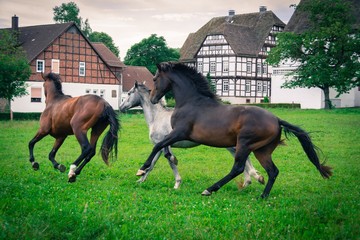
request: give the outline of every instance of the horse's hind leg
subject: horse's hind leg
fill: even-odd
[[[69,179],[67,180],[70,182],[75,182],[76,180],[76,176],[77,166],[89,155],[92,150],[92,148],[88,140],[86,135],[86,131],[78,131],[74,133],[77,139],[80,144],[81,148],[81,153],[79,157],[71,164],[70,169],[68,175]]]
[[[155,156],[152,161],[150,166],[145,173],[144,173],[138,176],[142,176],[141,177],[137,182],[141,183],[145,181],[150,173],[153,169],[163,150],[160,150]]]
[[[212,192],[214,192],[218,190],[224,185],[244,171],[246,161],[250,153],[250,150],[245,146],[238,147],[237,145],[237,151],[235,154],[235,161],[233,166],[229,174],[228,174],[223,178],[219,181],[207,189],[202,192],[202,195],[208,196],[212,194]]]
[[[55,156],[58,150],[61,146],[65,140],[67,138],[65,137],[60,137],[62,138],[57,138],[54,144],[53,148],[49,154],[49,159],[52,163],[55,169],[57,169],[61,172],[65,172],[66,168],[64,165],[57,163],[56,159],[55,161]]]
[[[248,157],[246,161],[244,172],[244,182],[242,187],[244,188],[251,184],[251,176],[255,178],[259,183],[263,184],[265,183],[264,178],[253,166],[249,157]],[[234,147],[230,147],[226,149],[231,153],[233,157],[235,157],[235,153],[236,151]]]
[[[167,158],[171,168],[172,168],[174,174],[175,180],[174,190],[179,188],[182,181],[181,177],[178,171],[177,164],[178,162],[175,156],[172,152],[171,148],[169,146],[164,148],[164,154],[166,158]]]

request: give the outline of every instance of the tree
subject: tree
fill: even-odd
[[[11,32],[8,30],[2,30],[0,33],[0,97],[8,100],[10,107],[10,119],[12,120],[11,102],[15,97],[19,97],[23,96],[27,94],[26,87],[26,82],[29,78],[31,74],[31,70],[24,52],[17,42],[17,32]]]
[[[114,43],[112,38],[107,34],[103,32],[95,32],[97,31],[90,33],[89,40],[92,42],[101,42],[105,44],[118,58],[119,56],[119,49]]]
[[[59,6],[53,7],[54,15],[53,20],[58,23],[74,22],[80,29],[87,38],[92,42],[101,42],[105,44],[118,58],[119,56],[119,49],[114,43],[112,38],[107,34],[103,32],[93,32],[90,26],[89,20],[87,19],[84,21],[79,15],[80,10],[78,6],[73,1],[68,3],[63,3]]]
[[[152,34],[151,36],[142,40],[138,43],[131,46],[126,55],[123,62],[127,65],[136,66],[145,66],[154,75],[157,69],[156,64],[161,62],[168,61],[177,61],[180,57],[179,51],[175,49],[167,47],[166,41],[163,36],[158,37],[156,34]]]
[[[322,89],[325,97],[325,108],[328,109],[332,107],[329,95],[330,88],[334,88],[338,92],[338,96],[357,86],[360,86],[360,64],[359,60],[360,54],[360,35],[358,30],[354,32],[352,27],[354,20],[350,10],[349,1],[335,0],[313,0],[309,1],[305,1],[297,7],[297,11],[302,11],[305,15],[309,16],[309,28],[299,34],[291,32],[284,32],[277,35],[277,46],[270,51],[267,62],[272,65],[278,65],[280,62],[288,60],[299,63],[299,67],[293,72],[288,75],[293,77],[289,77],[282,87],[289,88],[294,88],[298,87],[311,88],[313,87]]]

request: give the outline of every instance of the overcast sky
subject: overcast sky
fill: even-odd
[[[196,31],[214,17],[224,16],[228,14],[228,10],[232,9],[237,14],[256,12],[259,11],[259,6],[266,6],[268,10],[273,11],[283,22],[287,23],[295,9],[289,7],[290,4],[298,4],[300,0],[146,0],[74,0],[80,10],[79,16],[85,19],[87,18],[93,31],[104,32],[110,35],[120,50],[120,56],[123,61],[127,51],[133,44],[137,43],[153,34],[164,37],[169,47],[176,48],[181,48],[189,33]],[[11,18],[15,13],[19,18],[19,27],[25,26],[49,24],[54,23],[53,18],[53,8],[69,1],[61,0],[0,0],[0,28],[6,28],[11,27]]]

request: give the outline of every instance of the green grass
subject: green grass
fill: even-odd
[[[54,141],[51,137],[46,137],[35,146],[35,158],[40,164],[40,171],[33,171],[28,160],[28,142],[34,135],[38,127],[38,121],[0,121],[0,239],[360,239],[360,189],[358,181],[360,170],[360,109],[339,109],[331,111],[317,110],[270,109],[279,117],[294,124],[299,125],[311,133],[314,143],[320,147],[327,159],[327,164],[334,168],[334,176],[328,180],[322,179],[319,173],[306,157],[297,139],[293,138],[286,142],[288,146],[277,148],[273,155],[274,162],[278,166],[280,173],[268,199],[264,200],[257,199],[265,187],[255,182],[246,189],[238,190],[238,183],[242,180],[241,176],[230,182],[210,197],[201,197],[201,192],[229,172],[233,162],[226,150],[202,146],[191,149],[175,149],[183,182],[179,190],[173,190],[174,181],[173,174],[165,158],[161,158],[146,182],[142,184],[137,183],[135,173],[146,159],[152,148],[148,138],[148,131],[143,115],[121,115],[122,126],[118,160],[111,163],[110,168],[105,165],[98,154],[92,160],[73,184],[67,183],[67,173],[61,173],[53,169],[47,157]],[[76,139],[72,136],[67,139],[57,155],[57,160],[68,167],[79,154],[80,149]],[[252,155],[253,165],[267,178],[266,173]]]

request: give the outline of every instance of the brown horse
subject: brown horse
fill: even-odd
[[[315,166],[324,178],[328,178],[332,175],[331,168],[320,163],[315,147],[306,131],[285,121],[278,118],[271,113],[259,107],[222,105],[210,89],[206,79],[194,69],[183,64],[170,62],[158,64],[158,69],[154,79],[154,86],[150,96],[151,102],[155,104],[170,90],[172,90],[176,103],[175,109],[171,119],[173,130],[164,140],[155,145],[149,157],[137,173],[140,174],[147,171],[155,154],[163,148],[182,140],[188,140],[214,147],[236,147],[235,161],[230,173],[210,187],[203,191],[202,195],[209,195],[243,172],[246,160],[252,151],[268,174],[268,181],[261,196],[263,198],[268,196],[279,172],[272,160],[272,153],[280,142],[282,128],[286,134],[292,134],[297,137],[309,159]]]
[[[34,145],[44,137],[49,134],[56,139],[53,147],[49,155],[49,159],[52,163],[54,168],[64,172],[66,169],[64,165],[57,163],[55,156],[58,150],[61,146],[68,135],[74,134],[78,141],[81,147],[81,154],[70,167],[69,175],[69,182],[74,182],[76,177],[95,154],[97,141],[99,137],[109,124],[110,126],[109,130],[103,140],[101,148],[101,154],[105,163],[108,164],[108,156],[114,149],[116,157],[117,153],[118,133],[120,126],[117,115],[111,106],[101,97],[94,95],[86,95],[78,97],[73,97],[66,95],[62,92],[62,87],[59,75],[50,73],[42,77],[45,81],[43,85],[44,86],[46,101],[46,107],[40,118],[40,127],[34,138],[29,143],[30,161],[34,170],[39,170],[39,164],[35,161],[33,153]],[[90,128],[93,130],[91,132],[90,143],[87,137],[87,133]]]

